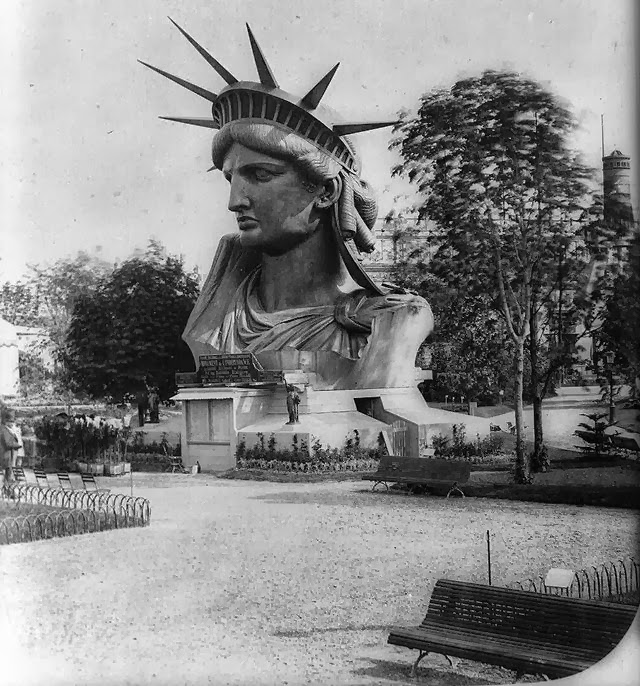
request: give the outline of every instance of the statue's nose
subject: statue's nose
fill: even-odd
[[[247,192],[246,183],[240,178],[236,177],[231,179],[229,196],[228,209],[233,212],[237,212],[249,206],[250,202]]]

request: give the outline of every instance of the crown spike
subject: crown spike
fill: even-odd
[[[246,26],[248,33],[260,81],[263,86],[274,88],[278,88],[279,86],[250,28],[248,22]]]
[[[214,93],[191,83],[140,60],[137,60],[143,65],[160,74],[211,102],[215,102],[218,96]]]
[[[300,100],[300,105],[311,109],[316,109],[341,63],[337,63],[304,97]]]
[[[373,122],[351,123],[337,124],[332,127],[333,132],[340,136],[358,133],[376,129],[395,125],[398,121],[388,121],[386,122]]]
[[[219,125],[212,119],[200,118],[191,118],[169,117],[160,116],[159,118],[164,120],[187,124],[202,127],[213,129],[220,129]]]
[[[168,18],[200,54],[215,71],[225,80],[228,85],[231,85],[239,81],[201,46],[183,29],[170,17]]]

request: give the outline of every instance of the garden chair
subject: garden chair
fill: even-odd
[[[50,488],[47,476],[43,469],[33,469],[37,485],[43,488]]]
[[[64,491],[73,491],[74,489],[71,483],[70,477],[68,473],[58,472],[57,476],[59,483],[59,487]]]
[[[25,478],[25,482],[30,485],[37,486],[38,482],[33,469],[23,468]]]
[[[26,483],[27,481],[25,473],[23,467],[13,467],[12,469],[13,477],[16,482],[22,482]]]
[[[103,493],[109,493],[110,489],[103,488],[99,488],[96,482],[93,474],[87,473],[82,473],[81,477],[84,488],[88,491],[93,491]]]

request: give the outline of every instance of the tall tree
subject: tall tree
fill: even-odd
[[[39,311],[39,303],[37,290],[31,283],[24,281],[13,282],[5,282],[0,285],[0,316],[16,326],[40,326],[42,323],[42,318]]]
[[[471,295],[452,286],[445,276],[436,276],[433,268],[438,266],[425,255],[422,247],[416,247],[402,260],[395,262],[392,272],[393,282],[419,294],[429,301],[434,315],[434,332],[427,345],[430,352],[430,365],[435,372],[435,377],[428,387],[434,398],[452,394],[481,402],[494,402],[500,398],[499,391],[509,387],[511,379],[509,368],[513,353],[511,342],[503,323],[491,307],[490,299],[485,294]]]
[[[71,380],[76,388],[96,397],[110,396],[119,399],[140,389],[144,382],[158,386],[162,398],[167,398],[175,390],[174,375],[176,371],[192,368],[193,362],[188,348],[180,338],[199,291],[197,273],[186,273],[182,258],[168,255],[159,243],[151,241],[145,253],[125,261],[101,282],[95,293],[84,296],[76,303],[68,333],[66,360]]]
[[[618,269],[610,271],[610,278],[601,291],[601,325],[598,330],[598,339],[602,350],[614,352],[616,371],[629,383],[635,385],[640,374],[640,235],[637,231],[632,236],[628,249],[624,251],[617,265]]]
[[[41,324],[46,330],[51,341],[54,356],[59,360],[63,358],[66,337],[76,303],[79,299],[93,294],[102,278],[112,272],[113,266],[96,255],[90,255],[84,251],[80,251],[73,257],[66,257],[49,264],[29,266],[30,271],[29,284],[36,293]]]
[[[530,456],[525,453],[523,441],[523,392],[526,342],[540,340],[536,329],[541,309],[557,289],[557,246],[562,239],[579,259],[584,241],[580,216],[589,206],[593,171],[583,164],[578,153],[570,149],[568,141],[576,125],[571,113],[557,98],[534,81],[512,72],[485,71],[482,75],[458,81],[449,89],[436,89],[423,96],[416,116],[403,115],[391,147],[398,150],[403,160],[394,170],[417,185],[420,197],[417,209],[421,217],[433,220],[438,227],[436,261],[441,265],[438,274],[469,294],[485,294],[502,317],[513,346],[516,432],[516,480],[530,482]]]

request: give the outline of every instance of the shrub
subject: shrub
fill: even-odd
[[[127,452],[140,453],[157,453],[176,456],[181,455],[181,445],[173,446],[167,441],[167,434],[163,433],[160,441],[145,443],[143,432],[139,431],[132,433],[130,428],[113,426],[102,418],[95,418],[90,415],[78,415],[74,417],[46,415],[33,421],[33,430],[37,438],[44,442],[47,455],[64,459],[91,462],[103,460],[108,461],[117,461],[125,457]]]
[[[433,436],[432,445],[436,457],[447,459],[460,459],[475,462],[481,462],[501,452],[504,440],[502,435],[494,432],[483,438],[477,437],[475,442],[469,442],[466,438],[466,428],[464,424],[455,424],[452,428],[452,439],[440,434]]]
[[[315,438],[310,448],[304,440],[299,441],[297,434],[293,435],[291,448],[277,449],[274,434],[270,436],[265,447],[264,435],[258,434],[258,442],[252,448],[247,448],[244,441],[239,442],[236,448],[236,463],[238,468],[245,469],[253,468],[283,471],[316,472],[339,471],[357,471],[375,468],[381,455],[385,453],[384,440],[375,448],[362,448],[357,430],[345,440],[345,444],[341,449],[323,446],[319,439]]]

